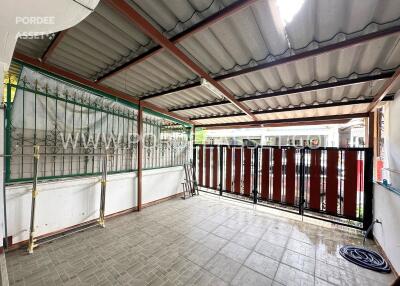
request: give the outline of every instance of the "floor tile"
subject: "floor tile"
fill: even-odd
[[[295,286],[299,285],[304,286],[313,286],[314,284],[314,276],[301,271],[297,269],[291,267],[284,264],[280,264],[277,272],[275,278],[276,281],[284,285],[291,286]]]
[[[177,199],[164,202],[136,212],[106,220],[107,228],[92,228],[38,247],[32,255],[27,255],[25,249],[7,252],[6,257],[10,285],[32,286],[39,285],[105,285],[141,285],[164,286],[210,285],[214,286],[237,285],[303,285],[312,285],[314,277],[311,273],[315,262],[315,285],[390,285],[394,279],[393,274],[382,274],[361,268],[343,259],[337,252],[345,244],[362,245],[362,236],[335,229],[331,229],[269,215],[245,205],[235,204],[204,195],[200,195],[186,200]],[[373,242],[368,242],[368,247],[377,249]]]
[[[314,275],[315,269],[315,259],[309,257],[293,251],[287,249],[284,254],[282,259],[281,262],[292,267],[300,270],[309,274]]]
[[[275,275],[279,265],[279,262],[256,252],[252,252],[245,262],[244,265],[253,270],[263,275],[272,279]]]
[[[254,249],[256,245],[259,240],[258,238],[247,234],[245,233],[239,232],[230,240],[233,242],[237,243],[237,244],[249,249],[252,250]]]
[[[225,226],[221,225],[215,229],[212,233],[220,237],[228,240],[232,239],[237,232],[237,231]]]
[[[225,256],[221,254],[216,254],[207,264],[204,268],[213,274],[227,282],[230,282],[234,277],[237,273],[241,265],[241,264],[237,262],[232,259]]]
[[[216,251],[209,248],[201,244],[197,244],[194,248],[188,250],[184,255],[186,258],[200,266],[204,266],[216,253]]]
[[[272,280],[248,268],[244,266],[242,266],[237,274],[234,278],[231,283],[232,286],[265,286],[272,285]]]
[[[285,248],[270,243],[262,240],[260,240],[256,246],[255,249],[255,251],[265,256],[272,258],[277,261],[280,261],[284,252]]]
[[[289,237],[267,230],[261,238],[263,240],[273,244],[277,245],[281,247],[285,247],[289,239]]]
[[[227,244],[218,252],[242,264],[246,259],[250,253],[252,251],[235,243],[231,242]]]
[[[289,239],[289,240],[286,247],[291,250],[314,259],[316,256],[316,251],[315,246],[309,244],[304,242],[298,241],[293,239]]]
[[[213,234],[211,233],[207,235],[207,236],[200,240],[200,243],[204,244],[204,245],[213,250],[218,251],[228,243],[229,241]]]

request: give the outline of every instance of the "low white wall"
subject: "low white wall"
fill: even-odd
[[[38,189],[36,216],[36,236],[42,235],[61,230],[65,228],[98,218],[100,201],[100,180],[96,177],[87,177],[89,178],[69,179],[62,181],[48,182],[39,184]],[[6,191],[8,236],[12,236],[13,244],[28,239],[29,233],[31,202],[31,184],[15,186],[7,186]],[[143,171],[143,189],[142,200],[143,204],[174,195],[181,191],[180,184],[183,180],[184,173],[182,167],[167,168]],[[126,173],[122,174],[109,175],[108,180],[106,198],[106,215],[126,210],[137,206],[136,173]]]
[[[374,184],[374,217],[383,223],[381,224],[374,224],[374,234],[375,238],[383,249],[398,274],[400,274],[400,196],[390,191],[378,184]]]

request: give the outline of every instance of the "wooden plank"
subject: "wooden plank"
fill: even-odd
[[[282,177],[282,149],[276,148],[275,148],[273,152],[273,164],[274,162],[273,169],[273,200],[276,202],[281,202],[281,197]]]
[[[244,148],[244,177],[243,175],[244,195],[246,196],[250,196],[251,188],[251,158],[252,152],[250,148]]]
[[[327,150],[327,163],[326,186],[326,211],[331,214],[337,215],[338,197],[338,164],[339,152],[336,150]]]
[[[310,174],[310,209],[319,211],[320,209],[321,191],[321,151],[319,150],[311,150]]]
[[[241,186],[241,172],[242,164],[241,160],[242,160],[241,156],[242,150],[241,148],[236,148],[234,153],[235,155],[234,159],[235,169],[234,174],[235,172],[234,179],[234,193],[239,194],[240,194]]]
[[[262,149],[262,167],[261,186],[261,199],[264,200],[268,200],[269,198],[269,183],[270,177],[270,149]]]
[[[344,153],[345,160],[344,165],[344,194],[343,211],[343,215],[347,217],[354,218],[356,217],[357,188],[357,172],[358,168],[357,155],[357,151],[346,150]]]
[[[295,174],[296,170],[295,157],[295,148],[291,148],[286,150],[286,203],[290,205],[294,205],[295,203],[295,181],[296,177]]]
[[[219,166],[218,153],[218,147],[215,146],[213,149],[213,179],[212,188],[216,190],[218,187],[218,170]]]
[[[231,192],[232,190],[232,149],[230,148],[226,148],[226,166],[225,170],[226,182],[226,190],[227,192]]]

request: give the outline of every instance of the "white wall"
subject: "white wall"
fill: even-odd
[[[381,224],[375,224],[374,229],[374,234],[375,238],[383,249],[396,271],[400,274],[400,196],[388,190],[379,184],[375,184],[374,191],[374,217],[383,223]]]
[[[38,186],[37,206],[36,211],[36,236],[42,235],[61,230],[65,228],[98,218],[99,214],[100,194],[100,183],[99,178],[89,177],[88,178],[70,179],[62,181],[42,183]],[[29,231],[31,203],[31,184],[16,186],[10,186],[6,188],[7,213],[8,236],[12,236],[15,243],[28,239]],[[181,191],[180,184],[183,180],[184,173],[182,167],[167,168],[143,171],[143,189],[142,200],[143,204],[174,195]],[[130,209],[137,205],[136,178],[135,172],[122,174],[108,175],[106,198],[106,215]]]
[[[400,271],[400,196],[392,192],[378,184],[374,184],[374,217],[382,222],[382,224],[375,224],[374,229],[374,236],[385,252],[398,274]],[[394,101],[387,103],[385,110],[385,118],[389,118],[385,122],[385,145],[387,146],[385,167],[400,171],[400,128],[398,115],[400,114],[400,96],[398,93]],[[400,187],[400,175],[393,173],[390,178],[395,187]]]

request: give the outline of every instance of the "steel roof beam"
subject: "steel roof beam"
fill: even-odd
[[[378,105],[381,101],[386,99],[386,96],[395,85],[400,77],[400,68],[398,69],[397,69],[395,73],[387,80],[385,82],[374,97],[368,108],[368,112],[370,112],[374,110]]]
[[[206,80],[218,90],[222,95],[253,120],[257,120],[257,118],[253,115],[248,107],[239,101],[220,83],[214,79],[204,70],[190,58],[172,42],[169,40],[146,20],[143,16],[134,9],[126,2],[122,0],[108,0],[107,2],[110,4],[123,15],[125,15],[128,19],[134,23],[146,34],[177,58],[181,62],[189,68],[200,77]]]
[[[213,24],[244,9],[248,7],[252,4],[259,0],[238,0],[232,4],[222,9],[216,13],[204,19],[180,33],[172,37],[170,41],[176,44],[182,41],[190,36],[207,28]],[[114,69],[99,77],[96,81],[100,82],[110,77],[119,73],[126,69],[130,68],[152,56],[154,56],[159,53],[163,50],[163,46],[156,46],[139,56],[134,58],[120,66]]]
[[[111,88],[106,86],[100,85],[82,77],[72,72],[67,71],[61,68],[48,64],[42,62],[29,56],[23,54],[18,52],[14,52],[13,58],[33,67],[40,69],[52,74],[56,75],[65,79],[73,82],[81,86],[88,87],[101,92],[137,105],[139,105],[139,100],[128,94]],[[141,102],[142,107],[149,109],[168,116],[175,119],[182,121],[189,124],[194,124],[190,120],[169,111],[147,102]]]
[[[344,106],[371,103],[373,102],[373,98],[366,98],[368,99],[346,101],[342,102],[326,103],[315,105],[310,105],[295,107],[288,107],[277,109],[258,111],[252,113],[256,115],[261,114],[265,114],[285,112],[313,109]],[[242,116],[246,114],[240,113],[233,113],[235,114],[230,114],[214,115],[202,117],[191,117],[190,120],[200,120],[207,119],[224,118]],[[394,100],[394,95],[389,95],[382,99],[385,101],[390,101]]]
[[[341,123],[341,120],[346,119],[361,118],[365,118],[369,116],[369,113],[355,113],[351,114],[337,115],[314,117],[295,118],[272,120],[267,120],[252,122],[241,122],[227,123],[195,125],[196,128],[214,129],[235,128],[241,128],[264,127],[278,127],[298,125],[309,125],[330,124],[334,124],[333,121],[337,121],[337,124]]]
[[[41,57],[41,60],[44,64],[47,60],[53,53],[64,37],[67,31],[68,30],[63,30],[65,31],[58,32],[55,37],[51,42]]]
[[[246,97],[238,98],[238,101],[245,102],[262,99],[274,97],[300,93],[320,90],[332,88],[337,87],[341,87],[354,84],[367,82],[377,80],[390,78],[395,72],[391,70],[390,72],[386,72],[376,75],[371,75],[359,77],[360,78],[339,80],[335,82],[331,82],[323,83],[316,85],[310,85],[299,88],[292,88],[282,91],[267,92],[260,94]],[[172,112],[192,109],[212,106],[216,106],[226,104],[230,102],[225,100],[224,101],[212,102],[206,102],[188,106],[172,108],[167,109]]]
[[[365,43],[369,41],[399,33],[400,33],[400,25],[397,26],[381,30],[368,34],[360,36],[340,42],[321,47],[316,49],[299,53],[291,56],[285,57],[252,67],[246,68],[223,75],[213,77],[216,81],[220,81],[226,79],[230,79],[242,75],[272,67],[297,61],[303,59],[313,57],[340,49],[346,48],[357,45]],[[166,90],[158,93],[142,97],[143,101],[157,96],[161,96],[166,95],[174,91]],[[180,90],[185,90],[182,86]],[[190,86],[187,88],[191,88],[194,86]],[[197,84],[200,86],[200,83]]]

